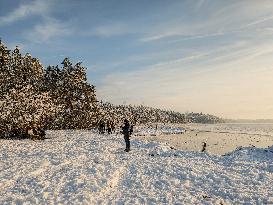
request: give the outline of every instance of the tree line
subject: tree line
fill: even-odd
[[[14,50],[10,50],[0,41],[0,137],[23,137],[36,136],[40,137],[45,129],[86,129],[94,127],[101,121],[109,119],[118,124],[126,118],[135,123],[184,123],[189,121],[186,115],[178,112],[170,111],[143,106],[123,105],[114,105],[110,103],[100,102],[96,99],[95,86],[87,82],[86,69],[81,63],[72,64],[68,58],[63,59],[62,66],[49,66],[45,69],[38,59],[33,57],[29,54],[22,55],[18,46]],[[216,122],[219,119],[215,117],[212,122]]]
[[[127,118],[128,120],[134,124],[160,123],[184,123],[186,122],[185,117],[185,115],[181,113],[172,111],[149,107],[150,106],[136,105],[115,105],[111,103],[107,102],[102,102],[101,100],[100,105],[101,109],[102,107],[103,115],[103,120],[108,120],[108,119],[113,121],[117,124],[121,124],[123,120],[123,119]]]

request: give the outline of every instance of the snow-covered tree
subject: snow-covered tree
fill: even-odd
[[[72,65],[68,58],[64,59],[62,68],[60,69],[56,66],[50,66],[45,70],[37,58],[32,58],[30,54],[22,55],[17,46],[12,52],[6,48],[0,40],[0,104],[0,121],[1,131],[0,135],[25,134],[28,129],[42,128],[53,129],[72,129],[89,128],[93,126],[97,123],[100,113],[100,108],[97,104],[95,92],[95,87],[87,82],[86,73],[86,69],[79,63]]]
[[[99,107],[97,103],[95,92],[95,87],[87,82],[86,73],[86,68],[81,65],[81,62],[74,65],[66,57],[63,62],[62,62],[63,66],[60,70],[57,66],[50,66],[46,69],[45,80],[44,85],[58,105],[62,106],[63,108],[58,114],[56,119],[51,123],[50,127],[55,128],[62,129],[89,128],[97,123],[97,120],[100,113]]]
[[[41,85],[44,74],[44,71],[42,66],[38,59],[32,58],[30,54],[26,54],[25,56],[22,56],[18,47],[16,47],[11,53],[1,42],[0,47],[0,56],[3,55],[2,60],[0,72],[1,78],[0,85],[3,90],[0,91],[7,92],[11,89],[16,88],[21,88],[28,85],[31,85],[37,89],[39,89]]]
[[[47,120],[53,117],[58,108],[53,102],[47,91],[44,91],[40,89],[43,82],[44,74],[43,68],[38,59],[32,57],[28,54],[22,56],[18,47],[17,47],[11,52],[6,48],[2,42],[0,42],[0,137],[7,136],[22,137],[28,135],[30,130],[35,131],[42,129],[46,126]]]

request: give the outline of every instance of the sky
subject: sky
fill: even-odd
[[[69,57],[72,62],[82,61],[87,70],[88,81],[95,86],[98,99],[118,104],[127,104],[144,105],[182,112],[200,112],[212,114],[225,118],[264,119],[273,119],[273,1],[266,0],[148,0],[129,1],[125,0],[0,0],[0,38],[10,49],[18,45],[23,53],[29,52],[35,57],[39,58],[44,66],[60,64],[65,57]]]

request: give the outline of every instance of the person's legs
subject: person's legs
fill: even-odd
[[[130,151],[130,142],[129,135],[124,135],[125,143],[126,143],[126,147],[125,151],[128,151],[126,152]]]
[[[126,147],[127,150],[130,151],[130,139],[128,135],[128,137]]]
[[[113,132],[111,132],[111,128],[108,128],[107,130],[109,135],[110,134]]]

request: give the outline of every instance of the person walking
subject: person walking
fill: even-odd
[[[130,150],[130,135],[131,135],[133,131],[133,127],[132,127],[127,119],[125,119],[124,122],[123,126],[120,128],[122,128],[122,132],[124,136],[124,138],[126,145],[126,149],[123,151],[129,152]]]

